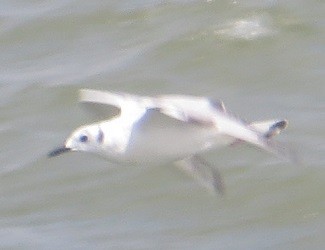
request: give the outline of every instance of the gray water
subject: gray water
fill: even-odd
[[[154,1],[77,1],[73,0],[39,1],[1,0],[0,5],[0,240],[0,249],[323,249],[325,242],[325,142],[324,62],[325,54],[325,5],[323,1],[279,0],[222,1]],[[229,110],[249,120],[259,120],[273,118],[288,118],[290,125],[277,139],[294,147],[302,163],[298,165],[246,146],[223,149],[208,155],[207,159],[221,170],[226,187],[226,195],[211,195],[171,164],[158,167],[119,166],[92,155],[75,153],[52,159],[46,159],[46,153],[54,147],[60,145],[74,128],[92,120],[77,104],[77,90],[84,87],[149,95],[172,93],[201,95],[223,100]]]

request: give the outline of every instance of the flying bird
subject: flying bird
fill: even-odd
[[[208,189],[214,191],[224,192],[224,185],[218,169],[203,159],[202,154],[222,147],[244,143],[248,143],[274,154],[286,158],[290,158],[288,151],[273,141],[272,137],[278,134],[287,127],[288,122],[284,119],[277,119],[250,123],[236,117],[226,110],[223,102],[204,97],[181,95],[140,96],[124,93],[117,93],[86,89],[82,89],[79,93],[80,103],[99,119],[100,121],[82,126],[73,131],[62,146],[50,152],[47,156],[54,157],[65,152],[76,151],[88,152],[103,156],[112,162],[123,164],[137,164],[159,165],[172,163],[192,176],[202,185]]]

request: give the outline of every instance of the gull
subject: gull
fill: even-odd
[[[212,191],[224,192],[224,186],[219,170],[203,159],[202,154],[226,146],[248,143],[269,152],[285,158],[290,157],[286,149],[275,143],[272,137],[278,134],[287,127],[288,122],[284,119],[276,119],[250,123],[238,118],[227,111],[222,101],[215,100],[204,97],[181,95],[162,95],[153,97],[101,91],[102,90],[83,89],[79,90],[79,102],[100,120],[94,123],[82,126],[73,131],[62,146],[51,151],[47,156],[52,157],[71,151],[80,151],[93,153],[102,156],[112,162],[121,164],[148,165],[160,165],[172,163],[192,176],[203,186]]]

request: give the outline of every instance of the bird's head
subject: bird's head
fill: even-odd
[[[49,157],[53,157],[61,154],[67,152],[73,151],[77,151],[96,152],[104,140],[104,134],[102,130],[98,124],[94,125],[89,125],[80,127],[73,131],[71,135],[69,136],[64,145],[55,149],[48,154]]]

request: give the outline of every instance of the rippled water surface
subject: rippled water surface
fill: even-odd
[[[0,180],[0,249],[6,249],[285,249],[322,249],[325,243],[325,157],[325,84],[325,45],[325,4],[321,1],[281,1],[265,0],[235,1],[144,1],[78,1],[72,0],[40,1],[3,0],[0,4]],[[211,153],[206,158],[222,171],[227,192],[223,197],[211,195],[171,164],[158,167],[119,166],[92,155],[75,153],[52,159],[44,157],[49,150],[62,143],[75,127],[92,120],[77,104],[77,90],[83,87],[151,95],[171,93],[203,95],[223,100],[229,110],[249,120],[258,120],[283,117],[289,120],[289,127],[277,140],[293,145],[302,162],[301,167],[250,147],[242,146]]]

